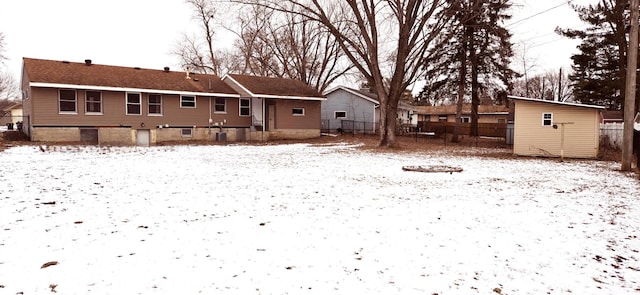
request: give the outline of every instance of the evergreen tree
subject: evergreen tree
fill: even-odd
[[[586,6],[572,5],[573,9],[577,12],[580,19],[590,25],[585,29],[581,30],[556,28],[557,33],[573,39],[581,39],[582,43],[577,48],[581,51],[571,57],[573,73],[569,77],[574,88],[575,100],[584,103],[601,105],[614,110],[622,109],[625,92],[627,49],[628,45],[627,34],[629,12],[628,8],[629,2],[624,0],[600,0],[599,4]]]
[[[454,15],[455,25],[450,27],[450,30],[443,35],[435,49],[434,59],[429,60],[424,64],[427,69],[426,77],[427,83],[418,99],[423,100],[434,101],[435,96],[444,95],[448,96],[457,92],[458,109],[461,109],[464,98],[470,96],[472,107],[472,116],[471,121],[472,135],[477,135],[477,112],[481,94],[491,92],[499,93],[509,89],[510,81],[518,74],[509,67],[510,60],[513,56],[511,33],[503,26],[505,21],[511,17],[507,12],[511,6],[510,0],[465,0],[456,2],[457,8]],[[454,130],[454,141],[458,137]]]

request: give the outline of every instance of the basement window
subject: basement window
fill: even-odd
[[[192,134],[192,129],[190,128],[183,128],[181,131],[182,137],[190,137],[194,136]]]
[[[303,116],[305,115],[304,110],[304,108],[292,108],[292,115],[295,116]]]
[[[542,116],[542,125],[545,126],[552,126],[553,118],[553,113],[543,113]]]

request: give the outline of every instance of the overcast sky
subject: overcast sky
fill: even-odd
[[[189,6],[182,0],[4,0],[0,2],[0,29],[5,35],[7,60],[6,65],[19,81],[23,57],[81,62],[91,58],[94,63],[160,69],[169,65],[174,71],[178,69],[177,59],[171,55],[172,49],[183,33],[190,30],[195,26]],[[537,67],[533,71],[556,70],[560,67],[569,68],[571,54],[576,52],[575,46],[579,43],[561,37],[553,32],[555,27],[578,27],[582,26],[575,13],[568,5],[566,0],[514,0],[513,19],[507,22],[507,26],[514,34],[513,41],[521,51],[525,43],[527,63]],[[593,3],[597,0],[577,0],[573,3]],[[521,71],[517,62],[513,65],[517,71]],[[221,40],[222,44],[230,41]]]

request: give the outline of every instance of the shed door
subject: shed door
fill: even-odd
[[[149,146],[150,144],[150,130],[146,129],[140,129],[138,130],[137,131],[137,146]]]

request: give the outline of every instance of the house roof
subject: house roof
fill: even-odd
[[[415,106],[419,114],[428,115],[452,115],[456,114],[457,105],[445,105],[441,106]],[[509,108],[505,106],[501,105],[478,105],[478,113],[487,115],[494,114],[505,115],[509,113]],[[462,114],[471,114],[471,104],[468,103],[463,105]]]
[[[379,102],[377,98],[377,94],[365,91],[358,90],[351,88],[343,86],[339,86],[334,88],[333,88],[325,92],[324,95],[327,96],[330,94],[339,90],[341,90],[349,93],[371,102],[377,105],[379,104]]]
[[[46,87],[53,87],[123,91],[143,91],[174,94],[188,94],[218,96],[239,96],[234,90],[223,82],[218,76],[205,74],[188,74],[184,72],[144,69],[136,67],[128,67],[94,64],[88,60],[84,63],[26,58],[23,58],[23,70],[31,82],[31,86]]]
[[[623,122],[624,120],[624,115],[622,111],[606,110],[602,112],[603,120],[613,122]]]
[[[231,74],[223,76],[223,81],[232,83],[241,88],[248,96],[256,97],[290,99],[317,100],[323,100],[325,99],[317,90],[301,81],[292,79],[268,77],[262,77],[245,75]]]
[[[584,104],[572,103],[556,101],[545,100],[529,98],[513,96],[508,96],[508,98],[517,101],[526,101],[530,102],[543,103],[557,105],[568,106],[586,108],[591,108],[596,109],[603,110],[606,108],[602,106]]]

